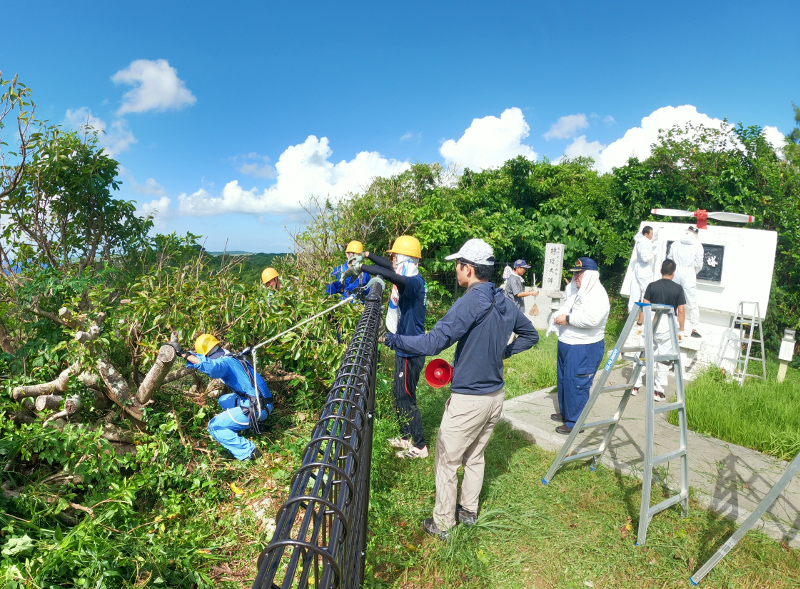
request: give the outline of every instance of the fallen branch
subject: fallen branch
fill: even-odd
[[[62,393],[67,390],[69,379],[72,375],[76,373],[79,367],[79,363],[77,361],[60,373],[56,379],[47,383],[17,387],[13,391],[13,398],[18,401],[25,397],[37,397],[41,395],[50,395],[56,393]]]
[[[97,361],[98,371],[107,388],[106,393],[109,398],[129,415],[139,422],[137,426],[141,427],[145,424],[142,423],[143,416],[140,405],[132,394],[127,382],[120,373],[108,360],[103,354]]]
[[[167,384],[183,378],[197,371],[195,370],[184,367],[177,370],[166,375],[162,384]]]
[[[59,409],[63,400],[63,397],[58,395],[41,395],[36,398],[34,405],[37,412],[41,412],[45,410],[51,410],[51,411]]]
[[[154,394],[163,384],[176,358],[176,353],[174,348],[168,345],[164,345],[160,348],[156,360],[139,387],[136,396],[136,400],[142,405],[148,404]]]

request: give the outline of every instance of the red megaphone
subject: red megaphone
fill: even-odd
[[[446,361],[442,359],[434,359],[425,367],[425,378],[427,383],[434,388],[441,388],[447,385],[452,381],[453,373],[453,367]]]

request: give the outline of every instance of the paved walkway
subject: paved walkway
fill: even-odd
[[[689,483],[694,491],[693,496],[705,507],[741,523],[759,503],[786,469],[788,463],[749,449],[689,431],[688,443],[690,474]],[[504,404],[503,419],[527,438],[545,449],[557,451],[568,438],[553,431],[558,424],[550,420],[550,415],[557,412],[557,396],[553,387],[508,400]],[[631,398],[603,459],[606,465],[626,474],[641,478],[643,459],[645,396],[643,388],[637,396]],[[796,476],[756,527],[773,538],[785,541],[792,546],[800,548],[800,476]],[[678,448],[678,429],[666,421],[666,414],[657,415],[654,439],[654,456]],[[623,393],[612,392],[604,395],[597,401],[588,421],[612,417]],[[601,427],[578,436],[575,452],[598,447],[606,430]],[[673,489],[679,489],[679,459],[669,463],[666,482]],[[630,372],[630,366],[613,370],[607,385],[624,384]],[[668,401],[674,392],[674,384],[671,377],[666,393]],[[555,478],[566,475],[557,472]]]

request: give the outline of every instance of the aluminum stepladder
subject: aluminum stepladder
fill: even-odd
[[[734,367],[731,377],[741,385],[743,385],[747,377],[758,378],[766,381],[766,367],[762,323],[758,301],[740,301],[735,315],[731,317],[730,323],[727,333],[727,339],[721,351],[717,364],[721,365],[730,344],[734,344],[736,352],[735,359],[727,358],[733,361]],[[751,350],[754,342],[760,344],[760,358],[754,356],[752,360],[762,362],[762,375],[748,374],[748,365],[751,358]],[[753,305],[753,315],[745,315],[744,311],[745,305]],[[754,339],[755,326],[758,326],[759,337]],[[742,345],[746,345],[745,357],[742,358]],[[749,333],[745,334],[745,325],[749,325]],[[736,325],[738,321],[738,335]]]
[[[720,548],[690,579],[691,585],[697,585],[727,554],[756,523],[771,506],[788,485],[791,480],[800,470],[800,452],[798,454],[778,481],[750,515],[742,524]]]
[[[672,306],[636,303],[629,316],[615,346],[602,370],[601,376],[593,387],[589,399],[580,416],[542,482],[546,485],[562,465],[573,461],[591,458],[590,470],[595,470],[621,419],[641,370],[645,367],[646,385],[646,415],[642,497],[636,546],[645,544],[649,523],[655,514],[676,504],[681,503],[683,518],[688,515],[688,464],[687,431],[682,361],[681,362],[677,324]],[[651,507],[650,500],[653,468],[680,457],[680,492],[656,505]],[[655,415],[677,409],[679,420],[679,449],[653,457]],[[655,408],[654,393],[655,362],[674,362],[677,402],[662,404]],[[612,418],[589,423],[585,421],[600,395],[617,391],[625,391]],[[624,385],[605,386],[609,376],[621,353],[638,352],[639,356],[635,361],[630,380]],[[599,448],[567,456],[581,429],[607,427],[603,440]],[[656,355],[653,348],[655,330],[662,319],[669,322],[671,349],[671,354]],[[643,324],[644,346],[623,347],[636,322],[640,311],[644,311]],[[640,355],[643,351],[645,358],[643,363]]]

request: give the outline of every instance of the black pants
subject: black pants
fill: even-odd
[[[396,355],[394,372],[393,391],[396,408],[400,422],[400,431],[403,438],[412,440],[414,446],[421,449],[426,445],[424,437],[420,414],[417,406],[416,395],[417,385],[425,363],[425,356],[419,356],[406,358]]]

